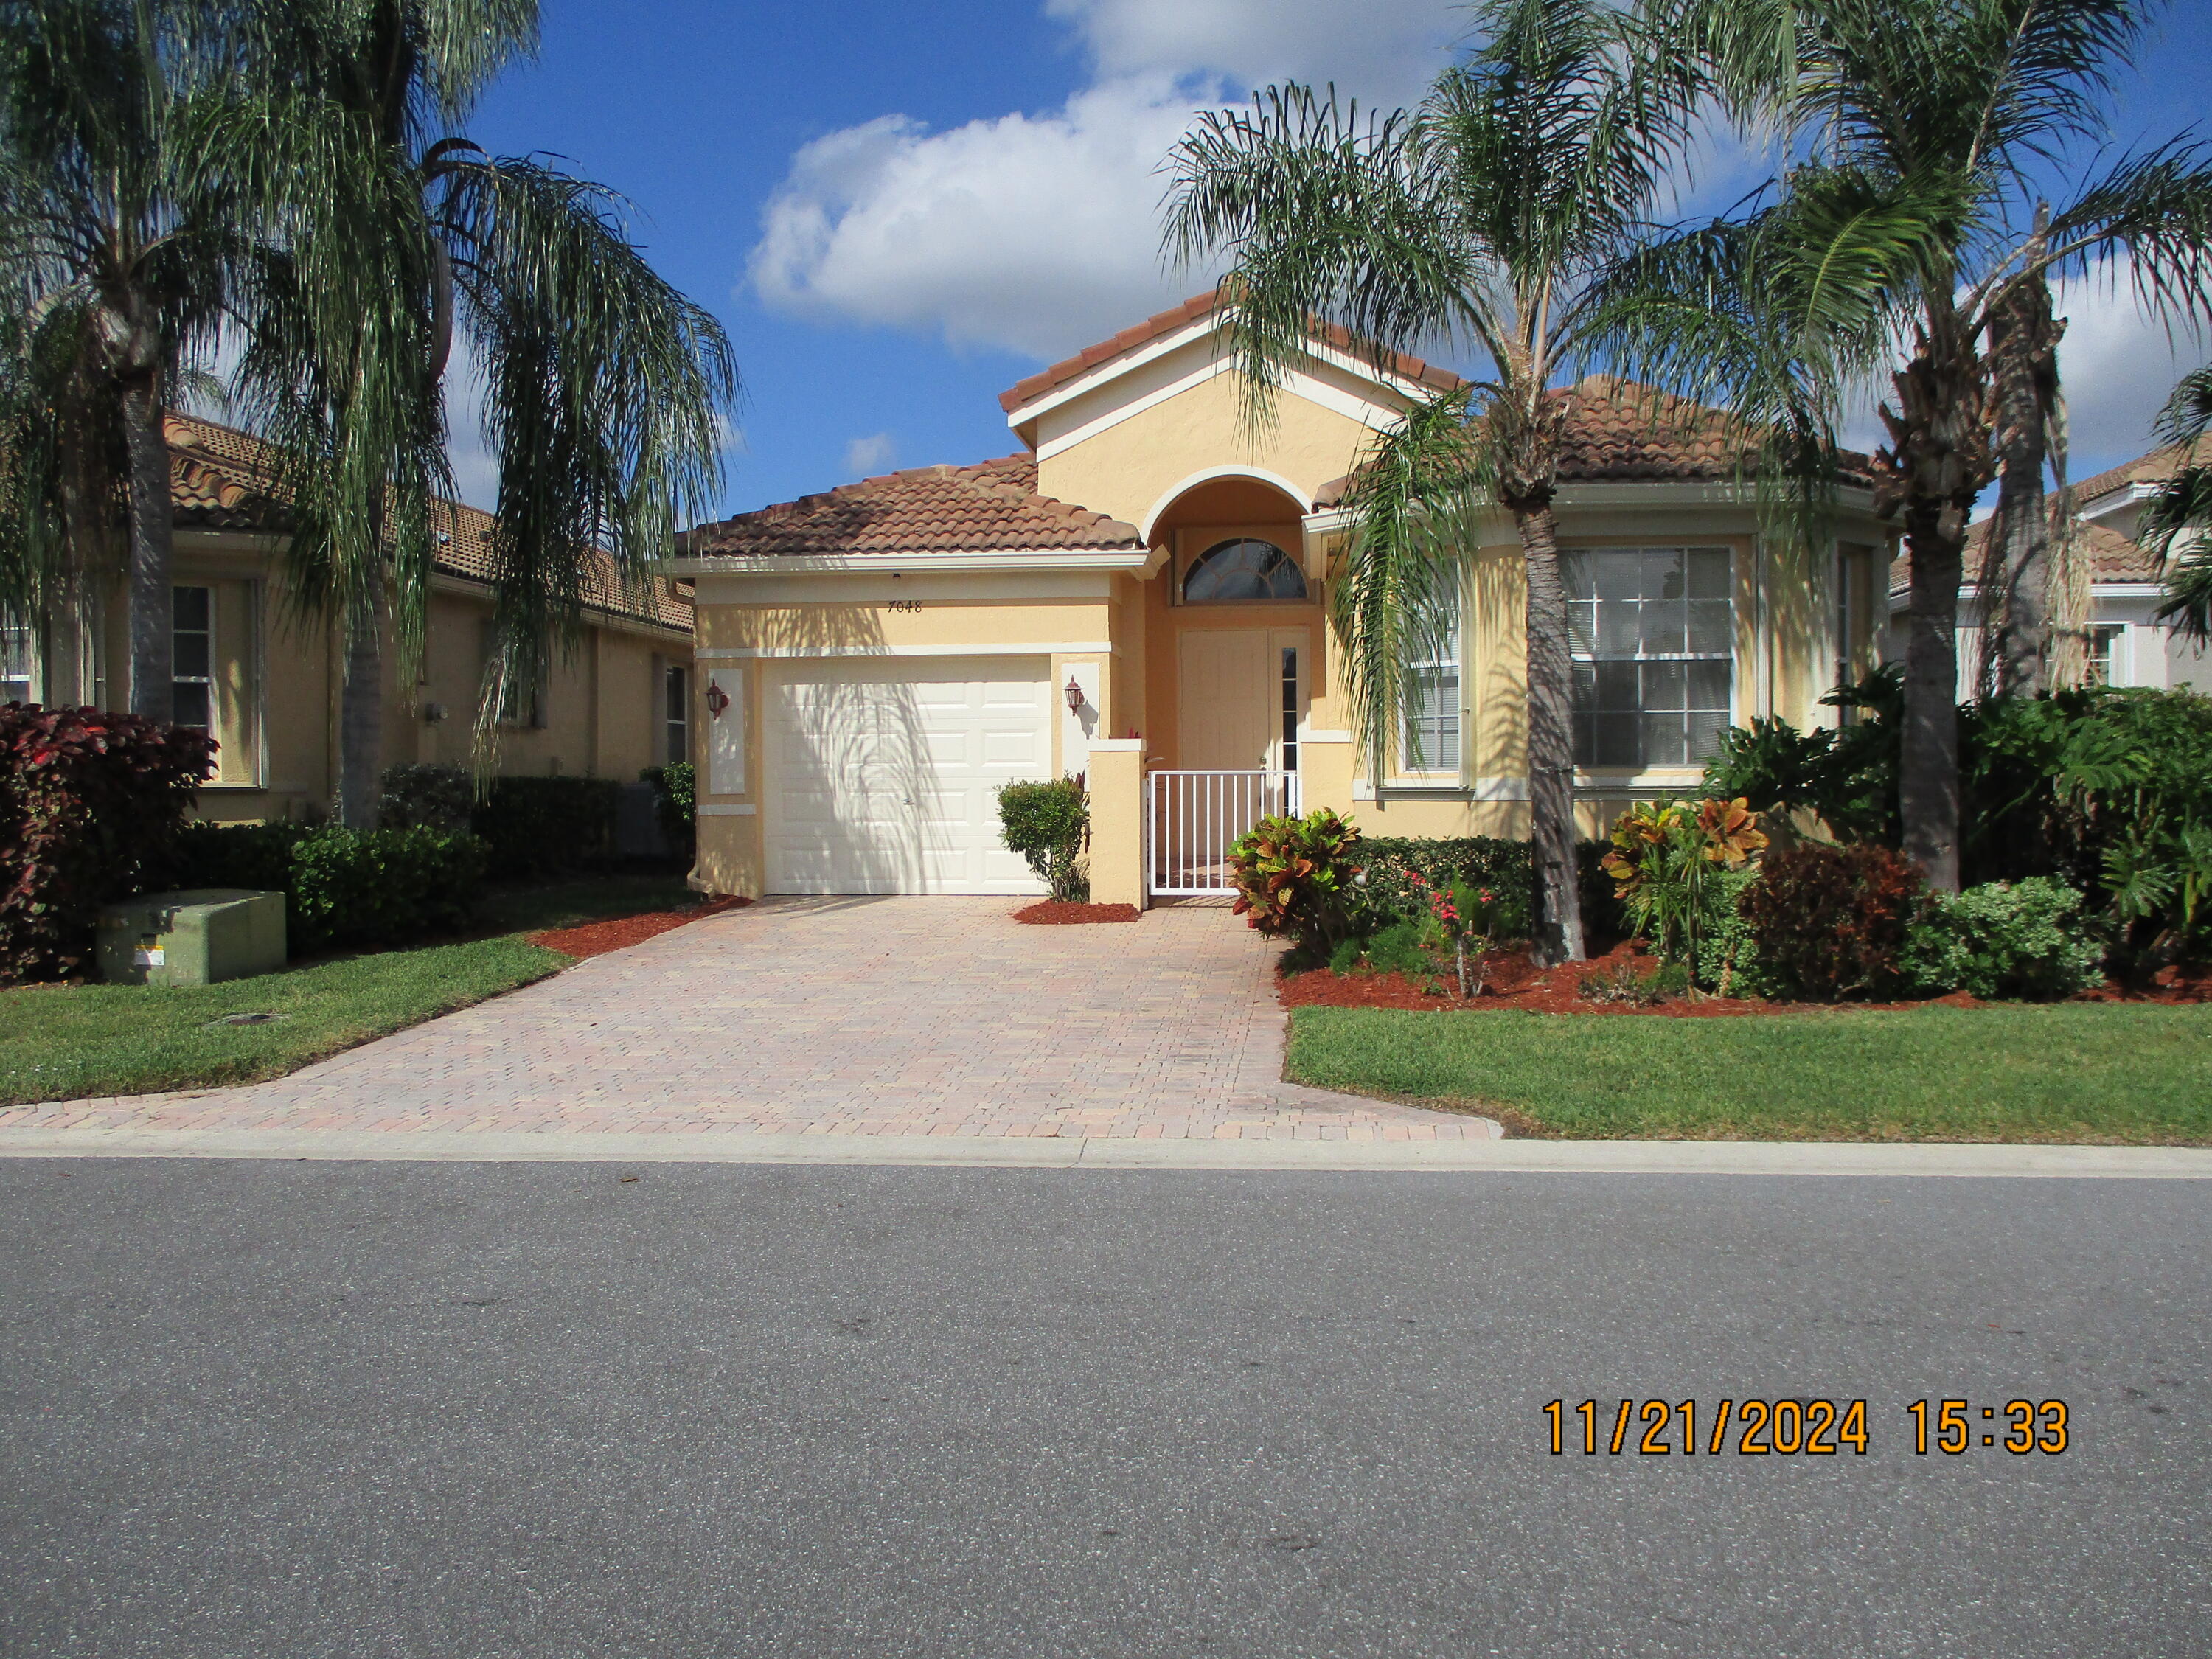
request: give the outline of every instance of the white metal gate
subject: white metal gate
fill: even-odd
[[[1298,813],[1300,807],[1299,777],[1294,771],[1170,771],[1150,772],[1146,785],[1146,840],[1150,894],[1161,896],[1206,895],[1231,891],[1228,848],[1262,817]]]

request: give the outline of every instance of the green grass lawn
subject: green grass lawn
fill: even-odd
[[[273,1078],[352,1046],[540,979],[568,964],[570,957],[527,944],[523,934],[598,920],[678,907],[693,899],[678,878],[625,876],[489,891],[481,920],[495,936],[295,964],[283,972],[193,988],[44,985],[0,992],[0,1104],[216,1085]],[[224,1015],[271,1012],[285,1017],[270,1024],[242,1026],[216,1024]]]
[[[1302,1084],[1500,1115],[1516,1133],[1567,1138],[1991,1141],[2180,1145],[2212,1145],[2212,1006],[2075,1005],[1971,1009],[1936,1006],[1893,1012],[1853,1011],[1739,1018],[1594,1017],[1519,1012],[1438,1013],[1302,1006],[1292,1013],[1287,1073]]]

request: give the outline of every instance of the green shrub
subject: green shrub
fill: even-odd
[[[1502,937],[1527,938],[1534,901],[1534,877],[1529,842],[1475,836],[1451,838],[1374,837],[1361,841],[1359,897],[1367,921],[1379,930],[1395,919],[1414,919],[1426,914],[1429,901],[1413,879],[1417,875],[1433,889],[1448,889],[1455,879],[1496,894],[1501,911],[1499,927]]]
[[[639,778],[653,787],[659,825],[672,849],[689,858],[696,848],[696,767],[692,762],[680,762],[642,769]]]
[[[1771,854],[1762,861],[1759,877],[1741,894],[1740,910],[1755,945],[1760,970],[1779,994],[1823,1001],[1859,995],[1883,998],[1904,988],[1899,957],[1926,898],[1918,871],[1885,847],[1865,843],[1844,846],[1810,843]]]
[[[1424,943],[1429,931],[1421,922],[1409,920],[1391,922],[1368,939],[1348,938],[1340,942],[1333,952],[1329,965],[1341,974],[1364,966],[1376,971],[1418,974],[1435,971],[1436,956]]]
[[[1089,899],[1089,881],[1084,858],[1088,836],[1088,798],[1082,778],[1070,776],[1051,781],[1012,782],[1002,787],[998,796],[1002,838],[1009,849],[1021,854],[1054,901],[1077,903]]]
[[[1744,870],[1769,844],[1756,813],[1743,801],[1710,798],[1699,802],[1643,803],[1622,813],[1611,832],[1612,848],[1600,866],[1616,883],[1616,898],[1638,935],[1648,938],[1664,960],[1693,965],[1699,960],[1701,939],[1722,923],[1741,883],[1723,890],[1720,877]]]
[[[146,871],[160,866],[194,799],[197,786],[210,772],[215,744],[203,732],[92,708],[0,703],[0,984],[64,976],[81,971],[92,957],[100,907],[129,895]]]
[[[186,827],[165,871],[164,884],[180,887],[240,887],[286,893],[289,946],[295,956],[328,948],[396,945],[465,926],[472,915],[486,870],[486,851],[477,837],[417,829],[354,832],[338,827],[282,823]]]
[[[1249,915],[1250,926],[1264,935],[1291,939],[1306,957],[1321,962],[1331,959],[1340,944],[1356,934],[1354,878],[1361,865],[1359,830],[1329,809],[1322,808],[1304,817],[1265,817],[1231,846],[1231,880],[1238,895],[1232,913]]]
[[[604,866],[614,860],[616,811],[620,784],[610,779],[503,775],[493,780],[483,799],[476,804],[470,820],[474,834],[485,843],[489,872],[499,878],[537,877]]]
[[[444,835],[424,828],[357,832],[326,827],[300,841],[294,850],[289,909],[310,945],[351,947],[406,943],[434,933],[457,930],[470,920],[486,869],[486,848],[473,835]]]
[[[1861,710],[1863,717],[1850,724],[1800,732],[1781,719],[1755,718],[1749,727],[1729,727],[1707,766],[1700,793],[1725,799],[1744,798],[1756,810],[1768,813],[1812,812],[1842,837],[1896,843],[1899,825],[1898,771],[1902,692],[1902,668],[1887,665],[1853,687],[1839,688],[1821,699],[1825,705]]]
[[[385,829],[426,828],[449,835],[468,831],[476,802],[475,778],[468,769],[453,765],[404,763],[386,767],[381,775],[379,824]]]
[[[1741,908],[1742,896],[1759,878],[1758,867],[1719,871],[1708,886],[1706,921],[1695,945],[1694,981],[1700,988],[1729,996],[1759,996],[1769,994],[1774,987],[1759,961],[1757,942]]]
[[[1931,994],[1962,990],[1984,1000],[2014,998],[2043,1000],[2061,999],[2100,982],[2106,947],[2091,935],[2082,917],[2083,895],[2054,880],[2037,876],[2015,883],[1987,883],[1952,896],[1936,895],[1911,929],[1901,965],[1917,988]]]

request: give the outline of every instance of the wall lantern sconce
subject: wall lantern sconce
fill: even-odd
[[[721,689],[718,683],[710,681],[704,700],[711,716],[718,719],[727,709],[732,701],[727,693]]]
[[[1072,672],[1070,678],[1064,689],[1066,704],[1071,713],[1079,712],[1085,701],[1084,690]]]

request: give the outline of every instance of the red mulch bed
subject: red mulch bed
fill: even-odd
[[[1579,994],[1582,978],[1628,959],[1647,971],[1656,963],[1637,941],[1626,941],[1586,962],[1546,971],[1534,966],[1524,948],[1493,956],[1484,992],[1474,1000],[1462,1000],[1449,974],[1443,977],[1443,995],[1428,994],[1423,977],[1363,970],[1340,975],[1327,969],[1284,975],[1279,982],[1280,999],[1287,1007],[1314,1005],[1438,1012],[1480,1012],[1505,1010],[1571,1014],[1638,1014],[1671,1017],[1715,1017],[1801,1012],[1822,1005],[1786,1004],[1751,998],[1674,997],[1653,1005],[1584,1001]],[[1972,998],[1959,994],[1939,1000],[1945,1006],[1978,1006]],[[1923,1003],[1853,1006],[1902,1008],[1929,1006]]]
[[[1043,901],[1012,912],[1016,921],[1036,925],[1060,925],[1136,922],[1141,915],[1135,907],[1127,904],[1094,904]]]
[[[681,909],[653,912],[592,922],[568,928],[544,932],[531,936],[527,942],[581,959],[625,948],[700,919],[752,902],[749,898],[720,895]]]
[[[1486,990],[1474,1000],[1461,1000],[1449,975],[1442,975],[1443,995],[1428,992],[1425,977],[1362,970],[1343,975],[1324,969],[1282,975],[1278,982],[1280,999],[1285,1006],[1316,1006],[1437,1012],[1521,1011],[1575,1014],[1638,1014],[1668,1017],[1712,1017],[1802,1012],[1836,1006],[1778,1002],[1753,998],[1673,997],[1654,1005],[1583,1000],[1579,994],[1583,977],[1629,958],[1648,971],[1656,962],[1637,941],[1627,941],[1589,961],[1546,972],[1532,964],[1525,948],[1492,957]],[[2212,972],[2186,975],[2170,969],[2160,971],[2149,987],[2131,989],[2110,981],[2073,1000],[2090,1002],[2212,1003]],[[1987,1006],[1963,991],[1939,998],[1906,1002],[1850,1004],[1852,1007],[1899,1011],[1932,1006],[1974,1007]]]

